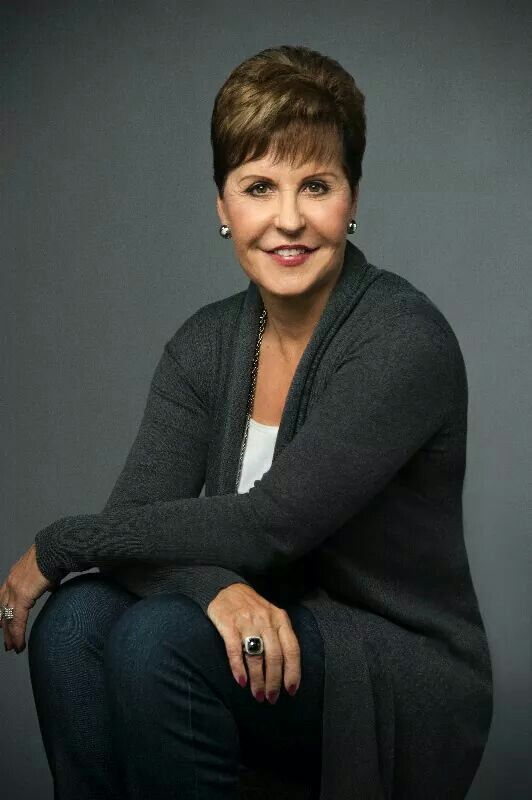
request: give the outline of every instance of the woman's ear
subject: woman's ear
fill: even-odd
[[[217,211],[221,224],[227,224],[225,211],[224,208],[224,202],[217,193],[216,202]]]
[[[358,192],[359,190],[358,183],[355,189],[351,208],[351,218],[357,219],[356,218],[356,214],[358,202]]]

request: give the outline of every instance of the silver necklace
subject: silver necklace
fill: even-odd
[[[239,463],[235,490],[238,494],[238,490],[243,463],[243,459],[247,441],[249,426],[253,408],[258,368],[259,355],[263,335],[267,319],[267,312],[265,307],[261,314],[259,322],[259,330],[251,373],[252,380],[250,393],[248,399],[246,420],[244,434],[240,454]]]

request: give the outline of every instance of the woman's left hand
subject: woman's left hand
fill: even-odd
[[[22,652],[26,647],[25,636],[26,627],[30,609],[34,606],[37,599],[47,590],[52,591],[58,588],[58,584],[50,581],[41,573],[37,564],[36,557],[35,544],[32,545],[11,568],[7,578],[0,588],[0,605],[14,608],[14,617],[10,621],[2,616],[0,624],[3,630],[6,651],[13,649],[18,653]]]

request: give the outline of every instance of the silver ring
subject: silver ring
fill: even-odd
[[[10,621],[14,619],[14,608],[5,606],[0,604],[0,622],[3,617],[6,621]]]
[[[246,636],[242,641],[242,648],[245,653],[249,655],[261,655],[264,651],[264,643],[262,637],[258,636]]]

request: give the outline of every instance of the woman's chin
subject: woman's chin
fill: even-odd
[[[268,295],[279,299],[294,300],[298,298],[308,298],[314,294],[317,296],[323,293],[324,288],[323,281],[292,281],[289,283],[285,281],[275,281],[266,279],[257,283],[259,289]]]

